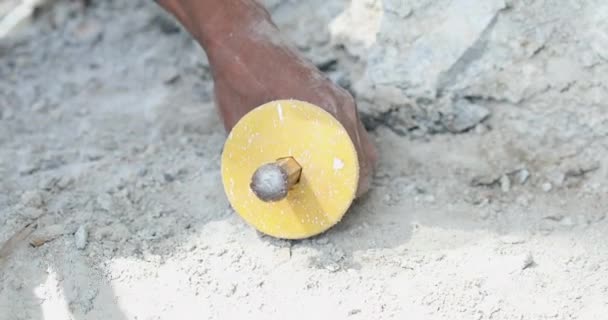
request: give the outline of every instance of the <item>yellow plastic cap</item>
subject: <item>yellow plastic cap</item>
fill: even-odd
[[[346,130],[330,113],[310,103],[294,100],[280,100],[267,103],[249,112],[233,127],[225,143],[221,161],[222,180],[225,192],[234,210],[248,223],[264,234],[283,239],[300,239],[310,237],[324,232],[339,222],[350,206],[355,197],[359,178],[359,165],[355,147]],[[262,201],[251,189],[250,184],[253,176],[257,169],[264,165],[291,156],[302,168],[299,181],[294,184],[282,200],[271,202]]]

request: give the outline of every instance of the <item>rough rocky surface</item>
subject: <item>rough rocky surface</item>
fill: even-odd
[[[317,238],[300,241],[281,241],[258,235],[231,211],[221,188],[219,158],[225,135],[213,107],[210,74],[201,48],[151,1],[122,0],[81,2],[57,0],[37,11],[31,22],[0,44],[0,320],[8,319],[413,319],[603,319],[608,311],[608,241],[606,163],[608,48],[608,4],[601,1],[506,1],[356,0],[266,1],[280,27],[305,55],[354,94],[382,155],[372,191],[354,205],[341,224]]]

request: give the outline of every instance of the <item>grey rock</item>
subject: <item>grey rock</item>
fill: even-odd
[[[442,122],[445,126],[447,130],[453,133],[458,133],[463,132],[475,127],[479,123],[486,119],[490,115],[490,111],[480,105],[461,100],[453,104],[453,109],[451,114],[442,119]]]
[[[75,234],[74,235],[74,239],[76,248],[80,250],[84,250],[86,248],[88,240],[88,232],[87,228],[83,225],[82,225],[80,226],[79,226]]]
[[[511,187],[511,182],[508,176],[507,175],[503,175],[500,179],[500,184],[502,192],[507,193],[510,191]]]
[[[522,185],[526,183],[530,176],[530,172],[526,169],[520,169],[516,174],[517,179],[518,183]]]
[[[341,268],[339,264],[335,262],[332,262],[325,265],[325,269],[333,273],[339,271]]]
[[[406,96],[417,96],[432,99],[436,97],[437,90],[453,80],[454,72],[459,70],[458,65],[460,61],[469,60],[468,56],[478,54],[474,48],[486,30],[490,27],[499,11],[505,8],[504,0],[491,0],[480,2],[476,0],[463,0],[454,2],[446,9],[445,18],[437,23],[436,27],[432,29],[415,40],[404,54],[399,54],[398,59],[390,50],[382,50],[370,56],[367,71],[372,82],[376,86],[386,85],[404,89]],[[403,29],[408,29],[403,21]]]

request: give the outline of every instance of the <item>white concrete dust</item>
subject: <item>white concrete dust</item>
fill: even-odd
[[[31,24],[0,43],[0,315],[0,319],[495,319],[603,319],[608,311],[607,172],[607,58],[605,27],[608,5],[601,1],[552,1],[356,0],[267,1],[277,24],[304,54],[336,81],[353,92],[382,158],[370,193],[355,203],[342,222],[323,235],[303,241],[282,241],[260,236],[231,211],[222,189],[219,169],[222,144],[226,136],[213,106],[211,74],[201,49],[151,1],[137,0],[94,1],[85,9],[79,1],[57,1],[37,13]]]

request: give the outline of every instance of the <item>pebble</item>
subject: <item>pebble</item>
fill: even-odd
[[[553,186],[551,183],[547,182],[546,182],[544,183],[543,183],[541,187],[544,192],[550,192],[552,190]]]
[[[507,175],[503,175],[500,179],[500,183],[501,189],[503,193],[507,193],[510,191],[511,187],[511,182],[508,176]]]
[[[88,232],[87,228],[83,225],[80,225],[74,235],[76,248],[80,250],[84,250],[86,247],[88,239]]]
[[[163,177],[165,181],[165,182],[170,183],[174,181],[175,179],[174,175],[173,175],[169,173],[165,173],[164,172]]]
[[[517,172],[517,179],[519,183],[520,184],[522,185],[526,183],[526,182],[530,176],[530,174],[528,170],[526,169],[522,169]]]
[[[339,271],[341,267],[340,266],[338,263],[332,262],[326,265],[325,264],[325,269],[333,273]]]
[[[443,123],[449,131],[455,133],[463,132],[474,127],[479,123],[486,119],[490,115],[490,111],[484,107],[477,104],[470,103],[466,101],[458,101],[453,106],[453,117]]]

